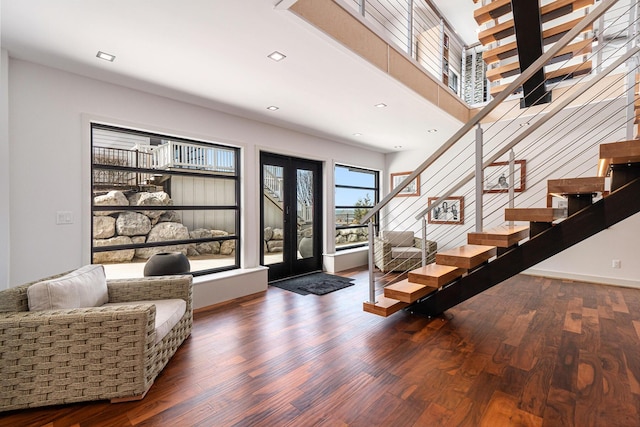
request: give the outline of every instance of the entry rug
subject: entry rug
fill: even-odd
[[[319,272],[278,281],[270,282],[269,285],[297,293],[303,295],[313,294],[318,295],[322,295],[354,285],[353,279],[329,274],[323,272]]]

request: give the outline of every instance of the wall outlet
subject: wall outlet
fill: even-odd
[[[612,261],[612,268],[618,269],[621,268],[621,261],[616,259],[615,259],[613,260]]]
[[[57,211],[56,214],[56,224],[60,225],[63,224],[72,224],[73,222],[73,213],[70,211]]]

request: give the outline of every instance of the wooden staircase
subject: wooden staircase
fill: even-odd
[[[435,262],[409,272],[407,278],[384,288],[384,294],[378,297],[376,302],[364,302],[363,310],[385,317],[403,309],[430,316],[435,316],[465,300],[501,282],[636,213],[640,212],[640,141],[633,140],[601,145],[598,176],[586,178],[556,179],[548,181],[548,193],[553,196],[568,198],[568,208],[514,208],[505,210],[505,221],[529,222],[528,225],[502,226],[480,232],[468,233],[468,245],[437,253]],[[610,175],[612,184],[610,193],[605,192],[605,175]],[[604,196],[594,203],[594,195],[599,193]]]
[[[583,18],[581,10],[594,4],[594,0],[556,0],[539,7],[539,22],[530,8],[535,6],[526,1],[516,2],[509,0],[495,0],[475,10],[474,17],[478,25],[485,27],[478,35],[480,43],[487,48],[482,56],[488,67],[486,75],[489,81],[495,84],[490,87],[490,95],[495,96],[502,91],[510,84],[501,80],[517,75],[541,55],[543,48],[552,45],[577,24]],[[547,102],[540,99],[541,94],[545,93],[544,80],[556,81],[566,78],[572,78],[592,72],[592,62],[580,57],[592,53],[592,39],[587,33],[594,28],[590,26],[583,31],[581,36],[565,47],[552,58],[547,65],[573,60],[565,66],[534,75],[523,85],[525,96],[531,93],[530,101],[525,98],[525,107],[540,102]]]

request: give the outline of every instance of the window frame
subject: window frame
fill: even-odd
[[[372,208],[377,205],[380,199],[380,171],[362,167],[346,165],[347,164],[336,163],[334,166],[334,189],[351,189],[372,191],[373,195],[372,204],[366,208]],[[373,175],[374,179],[374,187],[352,185],[338,184],[335,178],[336,174],[336,167],[344,168]],[[336,191],[334,191],[334,235],[340,230],[362,228],[367,228],[367,225],[351,225],[339,226],[337,223],[338,210],[343,209],[360,209],[364,206],[348,205],[337,205],[335,198]],[[365,242],[358,242],[346,245],[335,246],[335,252],[364,247],[368,247],[368,240]],[[377,233],[379,221],[379,215],[377,212],[372,218],[374,226],[374,234]]]
[[[170,135],[95,122],[90,122],[90,209],[90,259],[93,263],[94,253],[122,250],[137,249],[214,242],[235,241],[235,247],[232,265],[227,265],[189,272],[194,276],[198,276],[236,269],[240,269],[241,237],[241,190],[240,186],[241,164],[241,155],[240,148],[220,143]],[[161,170],[163,175],[195,177],[199,178],[222,179],[234,182],[233,196],[235,200],[235,204],[205,205],[200,204],[192,205],[171,205],[170,210],[175,211],[234,211],[234,233],[226,236],[219,236],[146,243],[136,243],[106,246],[94,246],[94,226],[93,222],[94,212],[103,211],[138,211],[168,210],[166,206],[99,206],[94,205],[94,179],[96,170],[110,171],[141,174],[156,174]],[[193,169],[176,169],[170,170],[128,166],[100,164],[95,162],[94,149],[94,129],[99,129],[114,132],[185,143],[209,148],[216,147],[232,151],[234,155],[234,174],[223,174],[210,171],[204,172]]]

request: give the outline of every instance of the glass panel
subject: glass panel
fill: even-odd
[[[364,208],[343,208],[339,209],[336,209],[336,227],[342,227],[349,226],[360,225],[360,220],[367,214],[370,209]]]
[[[264,264],[269,265],[283,262],[284,217],[283,216],[283,174],[284,170],[281,166],[264,165],[263,170],[263,192],[264,216],[263,220],[264,224]]]
[[[359,225],[362,219],[378,201],[378,193],[379,175],[377,171],[339,165],[335,166],[335,179],[336,183],[334,196],[335,206],[335,241],[336,249],[339,250],[366,245],[368,244],[368,227]]]
[[[360,187],[365,187],[375,189],[376,185],[376,178],[377,172],[364,170],[340,165],[335,165],[335,185],[346,185]]]
[[[313,171],[307,170],[297,169],[297,206],[296,210],[297,214],[298,236],[298,259],[313,257],[314,251],[313,227],[314,219],[313,215],[314,211],[314,188]]]
[[[375,203],[373,196],[374,190],[368,189],[337,188],[335,190],[335,206],[360,206],[373,207]]]
[[[153,255],[160,252],[182,252],[189,258],[192,272],[239,267],[236,246],[238,240],[239,206],[236,173],[237,149],[206,143],[123,129],[108,128],[92,125],[92,199],[93,263],[105,263],[109,278],[141,276],[144,264]],[[175,174],[176,169],[202,172],[198,174]],[[225,206],[232,209],[214,209]]]

